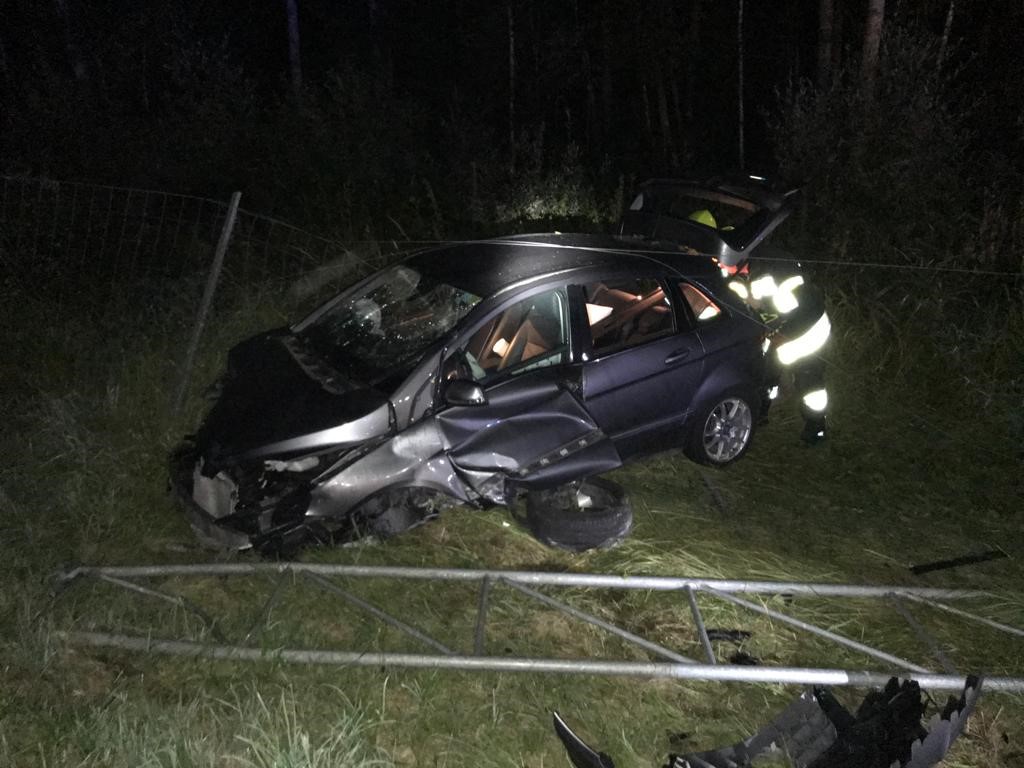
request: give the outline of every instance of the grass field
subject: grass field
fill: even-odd
[[[180,637],[201,635],[201,624],[185,612],[125,595],[106,584],[80,584],[51,601],[48,576],[64,565],[208,561],[166,492],[165,456],[202,412],[198,394],[178,419],[168,413],[189,319],[173,300],[84,336],[79,323],[53,323],[42,300],[24,292],[0,310],[14,340],[0,367],[9,412],[0,442],[1,533],[4,545],[0,569],[0,766],[84,766],[558,766],[568,764],[549,724],[556,708],[623,766],[660,766],[669,750],[688,751],[729,744],[753,732],[797,693],[790,687],[574,677],[226,663],[85,650],[61,643],[59,630],[90,629]],[[1024,627],[1020,392],[1024,382],[1020,309],[992,314],[988,327],[947,325],[942,314],[866,310],[838,291],[829,360],[834,423],[830,441],[814,450],[801,447],[794,403],[781,401],[743,462],[722,472],[704,471],[673,452],[624,468],[612,476],[629,491],[637,516],[633,537],[613,550],[573,555],[545,548],[512,524],[504,511],[451,510],[431,524],[384,543],[304,552],[305,561],[604,572],[980,588],[994,595],[973,608],[991,617]],[[325,647],[417,651],[414,643],[362,620],[339,600],[311,589],[291,589],[272,612],[263,647]],[[487,647],[511,655],[647,657],[554,611],[534,610],[507,588],[495,591]],[[694,657],[701,652],[686,606],[677,594],[589,592],[559,591],[562,598]],[[701,598],[709,626],[750,631],[741,650],[767,663],[874,668],[877,663],[724,604]],[[470,648],[475,600],[471,586],[401,588],[385,583],[359,583],[352,588],[462,650]],[[790,606],[773,597],[768,604],[932,667],[926,651],[897,613],[877,601],[798,601]],[[990,694],[945,764],[952,766],[1024,766],[1024,698]],[[1022,644],[1004,635],[915,608],[963,671],[1022,675]],[[286,318],[272,290],[239,302],[224,298],[204,343],[195,381],[212,381],[230,341]],[[221,617],[229,637],[242,635],[270,582],[208,579],[198,582],[153,581],[186,594]],[[915,577],[907,566],[997,547],[1009,558]],[[740,648],[717,642],[720,658]]]

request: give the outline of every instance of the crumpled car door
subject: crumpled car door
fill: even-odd
[[[579,400],[580,375],[578,366],[552,366],[535,369],[485,386],[486,404],[448,407],[436,415],[437,423],[446,443],[450,460],[463,481],[488,501],[505,504],[506,480],[526,488],[546,488],[614,469],[622,463],[611,442],[598,427]]]

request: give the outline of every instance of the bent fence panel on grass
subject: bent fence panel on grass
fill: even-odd
[[[645,576],[294,563],[212,564],[105,567],[81,567],[56,575],[57,584],[62,588],[90,578],[185,608],[202,618],[206,633],[215,643],[199,638],[163,638],[154,634],[128,635],[117,630],[64,632],[67,641],[85,646],[240,661],[275,660],[306,664],[413,667],[470,671],[528,672],[669,678],[706,681],[870,687],[883,685],[892,675],[903,677],[935,690],[960,690],[967,670],[958,671],[945,653],[935,656],[938,644],[921,621],[913,621],[912,630],[920,639],[922,664],[759,603],[739,598],[738,594],[824,599],[840,602],[851,599],[910,599],[962,618],[964,633],[980,625],[1020,638],[1024,630],[939,601],[955,601],[968,606],[989,595],[981,591],[914,587]],[[260,628],[253,625],[238,644],[228,644],[216,629],[218,618],[180,595],[142,586],[131,579],[168,578],[196,580],[212,577],[243,579],[266,574],[279,579],[261,607],[247,606],[260,624],[266,621],[270,605],[280,600],[283,577],[293,577],[290,589],[301,590],[312,584],[338,595],[372,617],[436,653],[412,653],[381,648],[267,648],[249,643]],[[629,647],[654,655],[658,660],[591,658],[558,658],[486,653],[486,635],[495,587],[501,586],[526,597],[533,610],[545,607],[618,637]],[[769,617],[776,625],[787,625],[882,664],[877,668],[801,666],[796,657],[783,664],[745,665],[722,663],[710,645],[696,594],[736,605],[753,614]],[[678,615],[691,614],[707,657],[702,663],[594,614],[537,590],[542,587],[659,592],[679,595]],[[340,576],[354,583],[368,579],[437,584],[479,584],[482,596],[474,609],[472,596],[463,608],[473,614],[471,643],[454,638],[437,639],[417,626],[416,616],[401,617],[369,603],[336,582]],[[985,689],[991,692],[1024,693],[1024,669],[1009,674],[986,676],[986,670],[969,670],[985,676]],[[933,672],[932,661],[938,661],[944,671]],[[474,648],[472,652],[455,652],[460,645]]]

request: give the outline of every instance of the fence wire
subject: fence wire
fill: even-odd
[[[103,378],[109,383],[118,381],[128,363],[123,349],[119,360],[113,350],[124,337],[144,345],[146,328],[162,329],[167,358],[178,367],[185,351],[185,342],[228,211],[227,201],[160,191],[0,175],[0,264],[8,324],[25,324],[18,332],[26,334],[44,318],[49,333],[71,350],[82,333],[109,336],[111,354],[80,355],[72,367],[76,379]],[[218,304],[223,307],[234,290],[267,284],[292,304],[288,309],[313,303],[318,297],[387,262],[400,247],[393,243],[349,243],[322,237],[280,220],[242,209],[238,213],[218,287]],[[109,332],[129,328],[128,334]]]
[[[90,302],[109,311],[109,300],[119,298],[117,287],[151,280],[164,281],[205,274],[227,213],[226,201],[158,191],[4,176],[0,178],[0,249],[5,266],[16,268],[25,280],[46,293],[50,300],[63,300],[88,289]],[[241,208],[233,234],[226,269],[237,282],[290,279],[329,263],[344,262],[356,268],[369,269],[381,264],[398,247],[383,243],[349,243],[322,237],[278,219],[263,216]]]

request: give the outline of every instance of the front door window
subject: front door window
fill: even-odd
[[[508,307],[486,322],[474,332],[462,350],[464,361],[473,379],[480,381],[489,380],[503,374],[513,375],[546,366],[562,364],[568,360],[568,316],[566,295],[562,288],[533,295]]]

